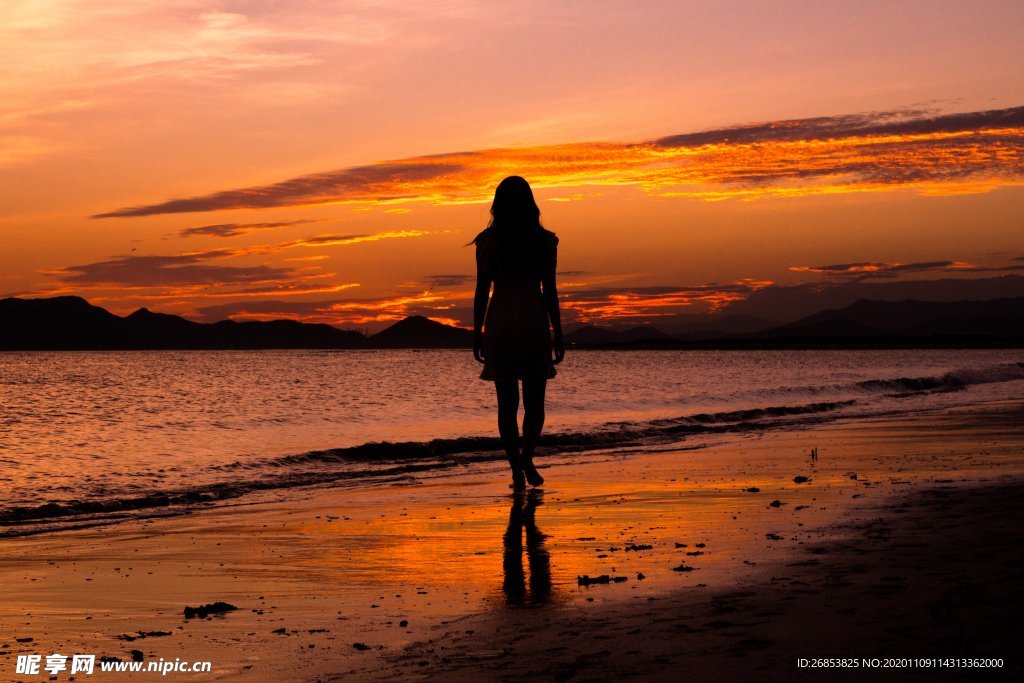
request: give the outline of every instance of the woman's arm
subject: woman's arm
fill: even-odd
[[[474,333],[473,350],[474,358],[479,362],[484,363],[483,350],[483,340],[482,329],[487,308],[491,282],[491,275],[481,253],[481,249],[478,243],[476,252],[477,270],[477,277],[473,310],[473,327]]]
[[[551,247],[551,256],[550,261],[546,268],[542,283],[544,298],[553,334],[552,345],[555,353],[554,364],[560,364],[564,358],[565,353],[556,281],[557,253],[557,237]]]

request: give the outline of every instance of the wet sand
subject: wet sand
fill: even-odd
[[[457,627],[369,666],[327,680],[366,679],[434,680],[740,681],[819,680],[1021,680],[1022,608],[1024,601],[1020,572],[1024,556],[1019,525],[1024,516],[1024,483],[969,488],[946,487],[899,495],[887,509],[864,510],[879,513],[829,530],[843,539],[820,541],[800,549],[796,557],[764,564],[763,571],[728,588],[687,587],[646,603],[553,613],[535,609],[489,614],[462,620]]]
[[[213,673],[169,675],[186,680],[357,680],[407,678],[450,680],[680,680],[783,680],[791,678],[836,678],[836,672],[797,668],[797,658],[1003,657],[1006,667],[993,673],[1011,681],[1021,672],[1012,647],[1020,642],[1021,513],[1024,488],[1024,413],[1020,404],[996,404],[939,414],[828,424],[793,431],[729,437],[686,451],[691,443],[656,451],[583,453],[549,460],[543,493],[513,497],[499,468],[489,464],[366,488],[288,490],[182,516],[5,540],[0,567],[0,677],[14,679],[15,655],[81,652],[130,659],[133,649],[148,659],[211,660]],[[911,671],[847,670],[850,680],[969,679],[978,672],[931,669]],[[186,620],[183,608],[218,601],[238,606],[235,611]]]

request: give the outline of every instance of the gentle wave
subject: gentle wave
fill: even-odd
[[[942,375],[925,377],[869,380],[858,382],[856,386],[870,390],[914,392],[942,390],[954,390],[974,385],[1011,381],[1024,379],[1024,363],[1007,363],[985,368],[955,370]]]
[[[261,461],[237,462],[210,469],[223,470],[252,470],[255,476],[251,479],[212,484],[185,489],[152,492],[142,495],[17,507],[0,508],[0,526],[17,526],[62,518],[132,512],[156,508],[187,507],[229,499],[260,491],[377,478],[392,478],[459,465],[503,459],[500,440],[495,437],[463,437],[452,439],[438,439],[427,442],[372,442],[353,447],[314,451]],[[545,434],[540,442],[547,455],[675,441],[692,435],[760,430],[792,425],[794,421],[779,418],[817,416],[851,405],[853,400],[703,414],[639,423],[621,423],[592,431]],[[0,532],[0,536],[18,535],[37,531],[25,529]]]
[[[274,458],[234,462],[206,469],[231,475],[231,480],[191,487],[96,499],[0,508],[0,526],[8,528],[0,536],[24,535],[52,529],[55,523],[108,523],[144,511],[165,513],[184,512],[197,506],[235,498],[255,492],[323,484],[336,485],[376,479],[394,479],[459,465],[504,459],[498,437],[467,437],[404,442],[371,442],[352,447],[312,451]],[[869,397],[694,414],[639,422],[608,423],[592,429],[545,434],[541,442],[546,455],[681,441],[691,436],[774,429],[830,419],[850,414],[844,409],[870,401]],[[961,369],[935,376],[864,380],[832,388],[840,396],[852,388],[864,394],[906,396],[961,389],[970,385],[1024,380],[1024,363],[1007,363],[985,368]]]
[[[884,394],[898,396],[922,392],[955,391],[969,386],[1020,380],[1024,379],[1024,363],[1004,363],[982,368],[964,368],[937,375],[909,377],[868,379],[854,382],[811,385],[783,386],[751,392],[742,397],[753,400],[785,397],[800,398],[828,396],[837,397],[841,396],[868,397]]]

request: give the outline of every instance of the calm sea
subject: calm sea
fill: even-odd
[[[0,532],[19,533],[35,524],[139,510],[152,510],[239,496],[251,491],[317,483],[354,481],[367,474],[408,473],[496,456],[493,385],[476,378],[480,370],[467,351],[384,351],[45,352],[0,354]],[[698,442],[705,434],[737,430],[784,428],[798,422],[930,409],[1024,396],[1024,350],[901,350],[895,351],[593,351],[571,353],[548,388],[548,449],[600,447],[679,440]]]

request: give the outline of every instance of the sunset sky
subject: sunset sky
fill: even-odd
[[[0,295],[29,297],[74,294],[122,315],[142,306],[199,320],[292,318],[374,330],[414,312],[457,325],[471,323],[473,250],[465,246],[486,223],[494,187],[505,175],[523,175],[534,185],[545,225],[560,235],[560,288],[568,321],[632,325],[727,309],[755,295],[937,279],[1012,281],[1024,273],[1024,10],[1022,2],[523,2],[259,1],[13,0],[5,3],[0,37],[0,229],[3,235]]]

